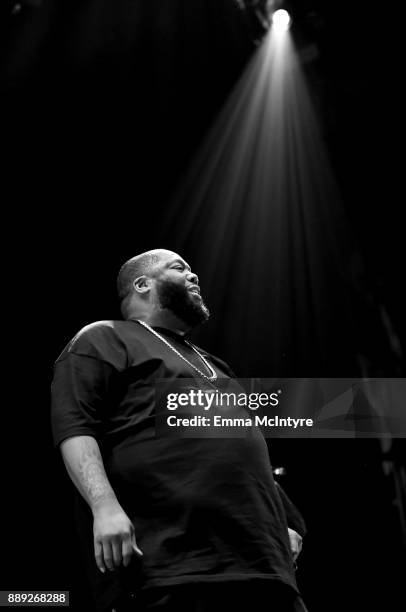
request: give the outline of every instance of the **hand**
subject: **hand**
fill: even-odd
[[[288,531],[289,537],[291,550],[293,558],[293,560],[296,564],[296,561],[302,549],[302,537],[295,531],[289,528],[288,527]]]
[[[104,573],[108,569],[112,571],[123,563],[124,567],[129,566],[133,553],[139,556],[143,555],[142,551],[138,548],[135,537],[135,531],[132,523],[121,507],[117,502],[110,502],[101,505],[93,511],[94,517],[93,531],[94,535],[94,547],[96,563],[100,571]]]

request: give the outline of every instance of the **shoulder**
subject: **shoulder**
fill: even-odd
[[[72,345],[76,343],[82,339],[86,339],[90,340],[94,338],[102,337],[106,335],[110,335],[113,333],[120,321],[106,320],[101,320],[89,324],[80,329],[71,341]]]
[[[85,326],[77,332],[77,333],[72,339],[69,344],[69,350],[74,350],[79,348],[87,343],[92,343],[100,341],[104,339],[111,339],[117,335],[117,329],[120,325],[121,321],[103,320],[91,323]]]
[[[56,361],[63,359],[70,354],[92,357],[111,362],[117,360],[120,356],[122,357],[126,354],[125,345],[122,339],[125,334],[125,328],[129,324],[125,321],[103,320],[90,323],[79,330],[73,338],[68,343]]]

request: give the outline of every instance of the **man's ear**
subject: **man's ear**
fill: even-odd
[[[150,290],[150,280],[147,276],[143,275],[139,277],[138,277],[133,281],[133,285],[134,289],[137,293],[145,293]]]

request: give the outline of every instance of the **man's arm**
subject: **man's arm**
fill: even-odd
[[[303,539],[299,533],[292,529],[288,527],[288,532],[290,544],[291,551],[293,558],[295,565],[297,561],[298,556],[299,556],[302,549],[302,545]],[[296,564],[295,566],[296,569]]]
[[[138,548],[135,537],[134,527],[119,503],[107,477],[99,447],[96,439],[90,436],[81,435],[66,439],[61,443],[60,448],[65,465],[71,479],[92,510],[94,521],[93,525],[95,558],[98,568],[104,573],[106,569],[113,570],[121,565],[127,566],[130,562],[131,558],[134,553],[142,556],[142,551]]]
[[[283,505],[288,524],[288,531],[291,550],[294,562],[296,563],[302,549],[303,538],[306,533],[306,526],[302,516],[298,510],[279,483],[275,482],[277,490]]]
[[[277,490],[286,514],[288,524],[291,529],[296,531],[303,538],[306,534],[307,530],[305,522],[303,517],[296,506],[291,500],[288,496],[285,491],[279,483],[275,482]]]

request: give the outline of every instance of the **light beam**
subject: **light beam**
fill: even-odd
[[[289,31],[281,38],[272,27],[215,123],[162,224],[162,243],[186,253],[199,273],[208,304],[216,315],[216,321],[206,328],[204,341],[221,347],[221,352],[246,376],[298,375],[336,375],[331,369],[334,357],[350,349],[353,331],[350,313],[347,274],[347,265],[351,252],[351,242],[338,189],[333,175],[314,104],[311,97]],[[311,365],[317,368],[310,374]]]

